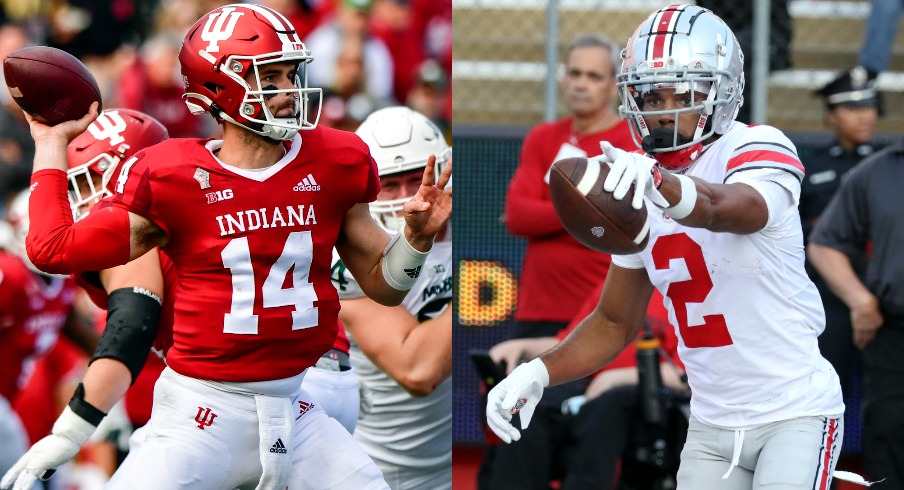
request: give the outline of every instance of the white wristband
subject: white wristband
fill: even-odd
[[[429,252],[420,252],[410,245],[404,235],[404,228],[394,235],[383,252],[382,271],[385,282],[394,289],[401,291],[409,291],[419,277],[422,267]]]
[[[679,180],[681,187],[681,197],[678,203],[672,206],[663,210],[672,218],[677,220],[685,218],[691,214],[695,208],[697,197],[697,193],[696,186],[693,180],[686,176],[682,175],[675,176]]]
[[[544,362],[538,357],[529,362],[528,364],[540,377],[544,388],[549,386],[549,377],[548,370]]]
[[[67,405],[53,426],[52,433],[56,435],[67,439],[79,446],[84,445],[95,431],[96,426],[87,421],[76,413]]]

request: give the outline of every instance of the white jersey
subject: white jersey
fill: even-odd
[[[719,233],[680,225],[648,202],[651,238],[645,250],[635,255],[611,257],[614,264],[628,268],[645,268],[653,285],[660,291],[679,340],[679,354],[685,365],[692,392],[691,413],[704,423],[723,428],[744,429],[795,417],[840,415],[844,409],[838,376],[820,353],[816,340],[826,324],[819,294],[805,272],[803,237],[797,205],[804,169],[791,142],[777,129],[767,126],[747,126],[737,122],[687,169],[686,174],[715,184],[776,182],[792,193],[794,205],[785,210],[770,210],[770,215],[778,215],[763,230],[750,234]]]
[[[427,397],[415,397],[410,394],[366,357],[356,343],[353,335],[349,331],[351,364],[358,377],[361,394],[360,414],[354,437],[381,468],[386,464],[410,468],[449,468],[452,462],[451,441],[452,387],[451,378],[445,380]],[[403,301],[402,306],[421,321],[436,317],[448,306],[452,298],[452,243],[450,238],[435,242],[422,269],[422,273]],[[337,267],[336,254],[331,275],[341,299],[359,298],[364,295],[352,275],[342,266]]]

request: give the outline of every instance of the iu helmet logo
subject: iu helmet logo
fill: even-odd
[[[235,7],[225,7],[222,11],[211,14],[207,19],[201,33],[201,39],[209,44],[204,50],[208,53],[220,52],[220,48],[217,42],[228,40],[232,35],[238,20],[245,13],[236,11]]]
[[[122,134],[127,128],[126,123],[116,110],[110,110],[101,113],[93,123],[88,128],[89,133],[97,140],[108,140],[111,147],[124,142],[125,140]]]

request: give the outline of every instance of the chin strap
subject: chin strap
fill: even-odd
[[[665,168],[671,171],[678,171],[683,170],[692,164],[700,155],[703,149],[702,143],[698,143],[690,147],[675,151],[655,153],[651,155],[654,158]]]

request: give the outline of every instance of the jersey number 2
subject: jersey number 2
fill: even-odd
[[[262,286],[263,308],[294,306],[292,313],[292,329],[297,330],[315,327],[318,322],[318,309],[312,305],[318,298],[309,278],[313,249],[311,231],[290,232],[280,256],[271,267],[268,275]],[[258,316],[253,311],[256,293],[254,275],[247,237],[233,238],[221,253],[223,264],[232,272],[232,298],[230,312],[224,316],[224,333],[254,335],[258,333]],[[292,287],[282,288],[291,267],[292,269]]]
[[[703,315],[704,324],[700,325],[688,325],[687,303],[702,303],[714,287],[700,245],[695,242],[685,233],[661,236],[656,242],[652,250],[652,256],[656,269],[670,269],[670,259],[683,259],[690,275],[690,279],[670,284],[666,294],[672,301],[680,333],[687,348],[730,346],[733,342],[727,327],[725,318],[722,314]]]

